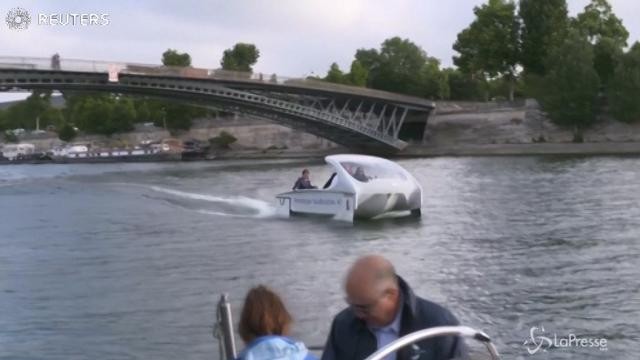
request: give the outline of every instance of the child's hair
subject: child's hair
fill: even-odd
[[[260,285],[249,290],[246,296],[240,319],[239,332],[243,340],[247,343],[258,337],[268,335],[284,335],[292,321],[292,318],[278,295],[267,287]]]

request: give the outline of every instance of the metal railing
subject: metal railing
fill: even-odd
[[[302,88],[313,90],[320,90],[399,101],[426,108],[433,108],[434,104],[431,100],[378,90],[327,82],[317,79],[284,76],[280,75],[250,72],[229,71],[229,70],[188,67],[167,66],[155,64],[101,61],[64,58],[20,57],[16,56],[0,56],[0,69],[56,71],[105,73],[115,72],[122,74],[174,77],[189,79],[206,79],[223,81],[246,82],[260,84],[271,84]]]
[[[491,341],[490,337],[484,333],[465,326],[443,326],[430,328],[414,332],[396,340],[367,357],[365,360],[383,360],[386,356],[395,352],[400,349],[426,339],[441,336],[459,336],[474,339],[483,343],[486,347],[491,356],[492,360],[499,360],[500,358],[497,350]]]
[[[217,306],[216,317],[216,323],[214,324],[213,335],[218,341],[219,343],[220,360],[234,360],[237,355],[231,310],[231,306],[226,293],[221,295],[220,299]]]

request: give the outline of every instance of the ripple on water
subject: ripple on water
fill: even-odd
[[[528,358],[524,345],[531,327],[541,325],[562,337],[572,333],[609,339],[608,358],[635,359],[640,347],[636,334],[640,333],[640,272],[635,261],[640,254],[640,190],[640,159],[632,158],[499,157],[495,158],[444,158],[401,161],[421,181],[425,190],[423,219],[409,222],[394,219],[346,226],[311,218],[283,220],[272,218],[273,195],[289,188],[302,166],[310,168],[314,182],[321,183],[331,172],[318,164],[280,163],[252,166],[242,162],[35,167],[4,167],[0,169],[0,247],[0,358],[108,358],[209,359],[218,353],[210,334],[215,302],[220,293],[229,292],[236,320],[246,289],[261,282],[281,292],[295,318],[294,335],[311,345],[323,344],[332,316],[343,307],[342,281],[347,267],[360,254],[375,252],[387,255],[419,294],[449,307],[463,323],[485,330],[493,337],[506,358]],[[600,359],[603,353],[587,349],[551,349],[547,354],[552,358]]]

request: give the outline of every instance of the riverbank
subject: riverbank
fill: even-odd
[[[608,142],[604,143],[542,143],[520,144],[490,144],[443,147],[424,146],[418,145],[410,146],[402,152],[391,157],[402,158],[436,157],[443,156],[507,156],[550,155],[583,155],[587,156],[610,155],[640,155],[640,142],[631,142],[621,143]],[[216,155],[216,160],[227,159],[271,159],[280,158],[287,159],[320,158],[332,154],[338,153],[342,151],[310,150],[301,151],[280,150],[276,151],[230,151]],[[347,149],[341,152],[349,152]]]
[[[640,124],[627,124],[603,116],[590,128],[583,132],[584,143],[573,143],[573,131],[559,127],[550,121],[534,99],[511,103],[438,102],[435,112],[427,119],[422,142],[415,141],[393,157],[477,156],[564,155],[631,155],[640,154]],[[201,119],[195,122],[192,130],[179,134],[177,138],[184,141],[197,140],[206,142],[224,131],[237,138],[229,150],[212,151],[207,159],[290,159],[321,158],[329,154],[354,152],[322,138],[261,120],[239,117],[222,117],[214,119]],[[75,142],[91,144],[96,147],[131,146],[144,142],[157,141],[172,136],[163,129],[139,125],[132,133],[116,134],[111,137],[88,135],[77,138]],[[20,140],[33,143],[41,152],[64,143],[49,134],[43,137],[26,138]]]
[[[543,143],[521,144],[490,144],[444,147],[424,146],[418,145],[410,146],[402,152],[388,156],[394,158],[417,158],[454,156],[526,156],[549,155],[591,156],[640,155],[640,142],[628,142],[624,143],[606,142],[604,143]],[[166,158],[126,160],[110,159],[106,161],[97,161],[90,159],[74,159],[72,161],[34,160],[28,161],[0,161],[0,165],[19,164],[52,164],[85,163],[143,162],[169,162],[194,161],[241,160],[303,159],[314,159],[321,160],[327,155],[353,152],[346,149],[319,149],[312,150],[230,150],[213,154],[206,159],[182,160],[177,157]]]
[[[410,147],[399,156],[414,157],[455,156],[513,156],[536,155],[640,155],[640,142],[626,142],[622,143],[614,142],[603,142],[601,143],[541,143],[519,144],[494,144],[466,145],[447,147],[418,146]]]
[[[622,143],[604,142],[602,143],[541,143],[519,144],[493,144],[469,145],[446,147],[436,147],[425,145],[413,145],[401,152],[391,156],[397,158],[437,157],[442,156],[501,156],[556,155],[583,155],[587,156],[610,155],[640,155],[640,142],[628,142]],[[229,151],[216,154],[215,160],[240,159],[287,159],[322,158],[327,155],[351,152],[345,149],[335,149],[331,150],[286,150],[254,151],[250,150],[238,151]]]

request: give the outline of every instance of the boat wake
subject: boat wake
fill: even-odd
[[[221,211],[205,209],[196,209],[195,211],[204,214],[217,216],[236,217],[269,218],[275,216],[276,209],[266,201],[242,196],[218,196],[206,194],[188,192],[156,186],[150,186],[149,188],[154,191],[182,199],[194,200],[217,204],[231,211]]]

